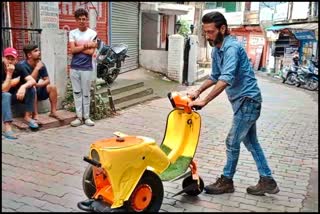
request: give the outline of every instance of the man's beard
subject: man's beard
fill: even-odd
[[[224,38],[223,34],[220,32],[218,32],[217,38],[214,40],[208,40],[210,46],[213,47],[214,47],[218,44],[222,43]]]

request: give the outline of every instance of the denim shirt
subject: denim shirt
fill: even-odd
[[[247,56],[246,52],[239,42],[235,38],[229,35],[224,38],[223,44],[220,49],[215,47],[212,50],[212,71],[209,77],[213,82],[217,82],[219,80],[225,81],[228,85],[225,89],[229,100],[231,103],[234,113],[236,113],[245,97],[248,97],[256,101],[261,103],[262,101],[261,93],[257,83],[253,69],[251,65]]]

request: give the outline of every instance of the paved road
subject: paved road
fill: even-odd
[[[246,193],[247,186],[254,184],[258,181],[258,174],[252,157],[242,144],[237,171],[234,180],[236,191],[230,194],[218,195],[210,195],[203,193],[196,197],[181,195],[175,197],[171,195],[181,190],[181,180],[172,183],[164,182],[165,196],[160,212],[185,212],[198,211],[202,212],[253,211],[313,211],[318,212],[318,92],[311,92],[282,84],[278,80],[258,75],[258,82],[261,88],[264,102],[261,116],[257,124],[259,139],[281,190],[277,195],[257,196],[251,196]],[[81,158],[87,154],[89,146],[92,141],[106,137],[111,137],[114,131],[120,131],[125,133],[152,137],[160,144],[162,140],[167,116],[171,109],[168,98],[162,98],[122,111],[120,115],[115,117],[97,121],[95,127],[82,126],[77,128],[67,127],[51,129],[33,133],[21,133],[19,140],[15,141],[2,140],[2,211],[79,211],[75,203],[85,198],[81,182],[83,173],[87,164]],[[195,158],[198,164],[200,175],[206,184],[211,183],[221,174],[225,161],[225,139],[231,125],[231,107],[224,93],[199,112],[202,116],[202,127],[199,146]],[[189,86],[184,89],[191,89],[197,86]]]

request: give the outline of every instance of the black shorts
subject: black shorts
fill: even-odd
[[[37,88],[37,98],[38,102],[40,100],[45,100],[49,98],[49,95],[47,91],[46,87],[39,87],[41,88]]]

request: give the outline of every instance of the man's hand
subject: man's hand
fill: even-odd
[[[17,92],[17,94],[16,95],[18,100],[23,100],[26,92],[26,88],[23,86],[21,86]]]
[[[44,65],[41,60],[39,60],[36,65],[35,68],[35,69],[39,71]]]
[[[90,42],[89,42],[85,44],[84,45],[85,48],[96,48],[97,44],[98,43],[92,41]]]
[[[193,100],[197,99],[201,93],[200,92],[199,90],[195,90],[197,91],[187,92],[187,96]]]
[[[187,105],[192,108],[194,106],[200,106],[202,108],[208,104],[203,100],[195,100],[197,101],[192,101]]]
[[[7,64],[6,69],[6,74],[11,77],[12,77],[15,67],[13,64]]]

